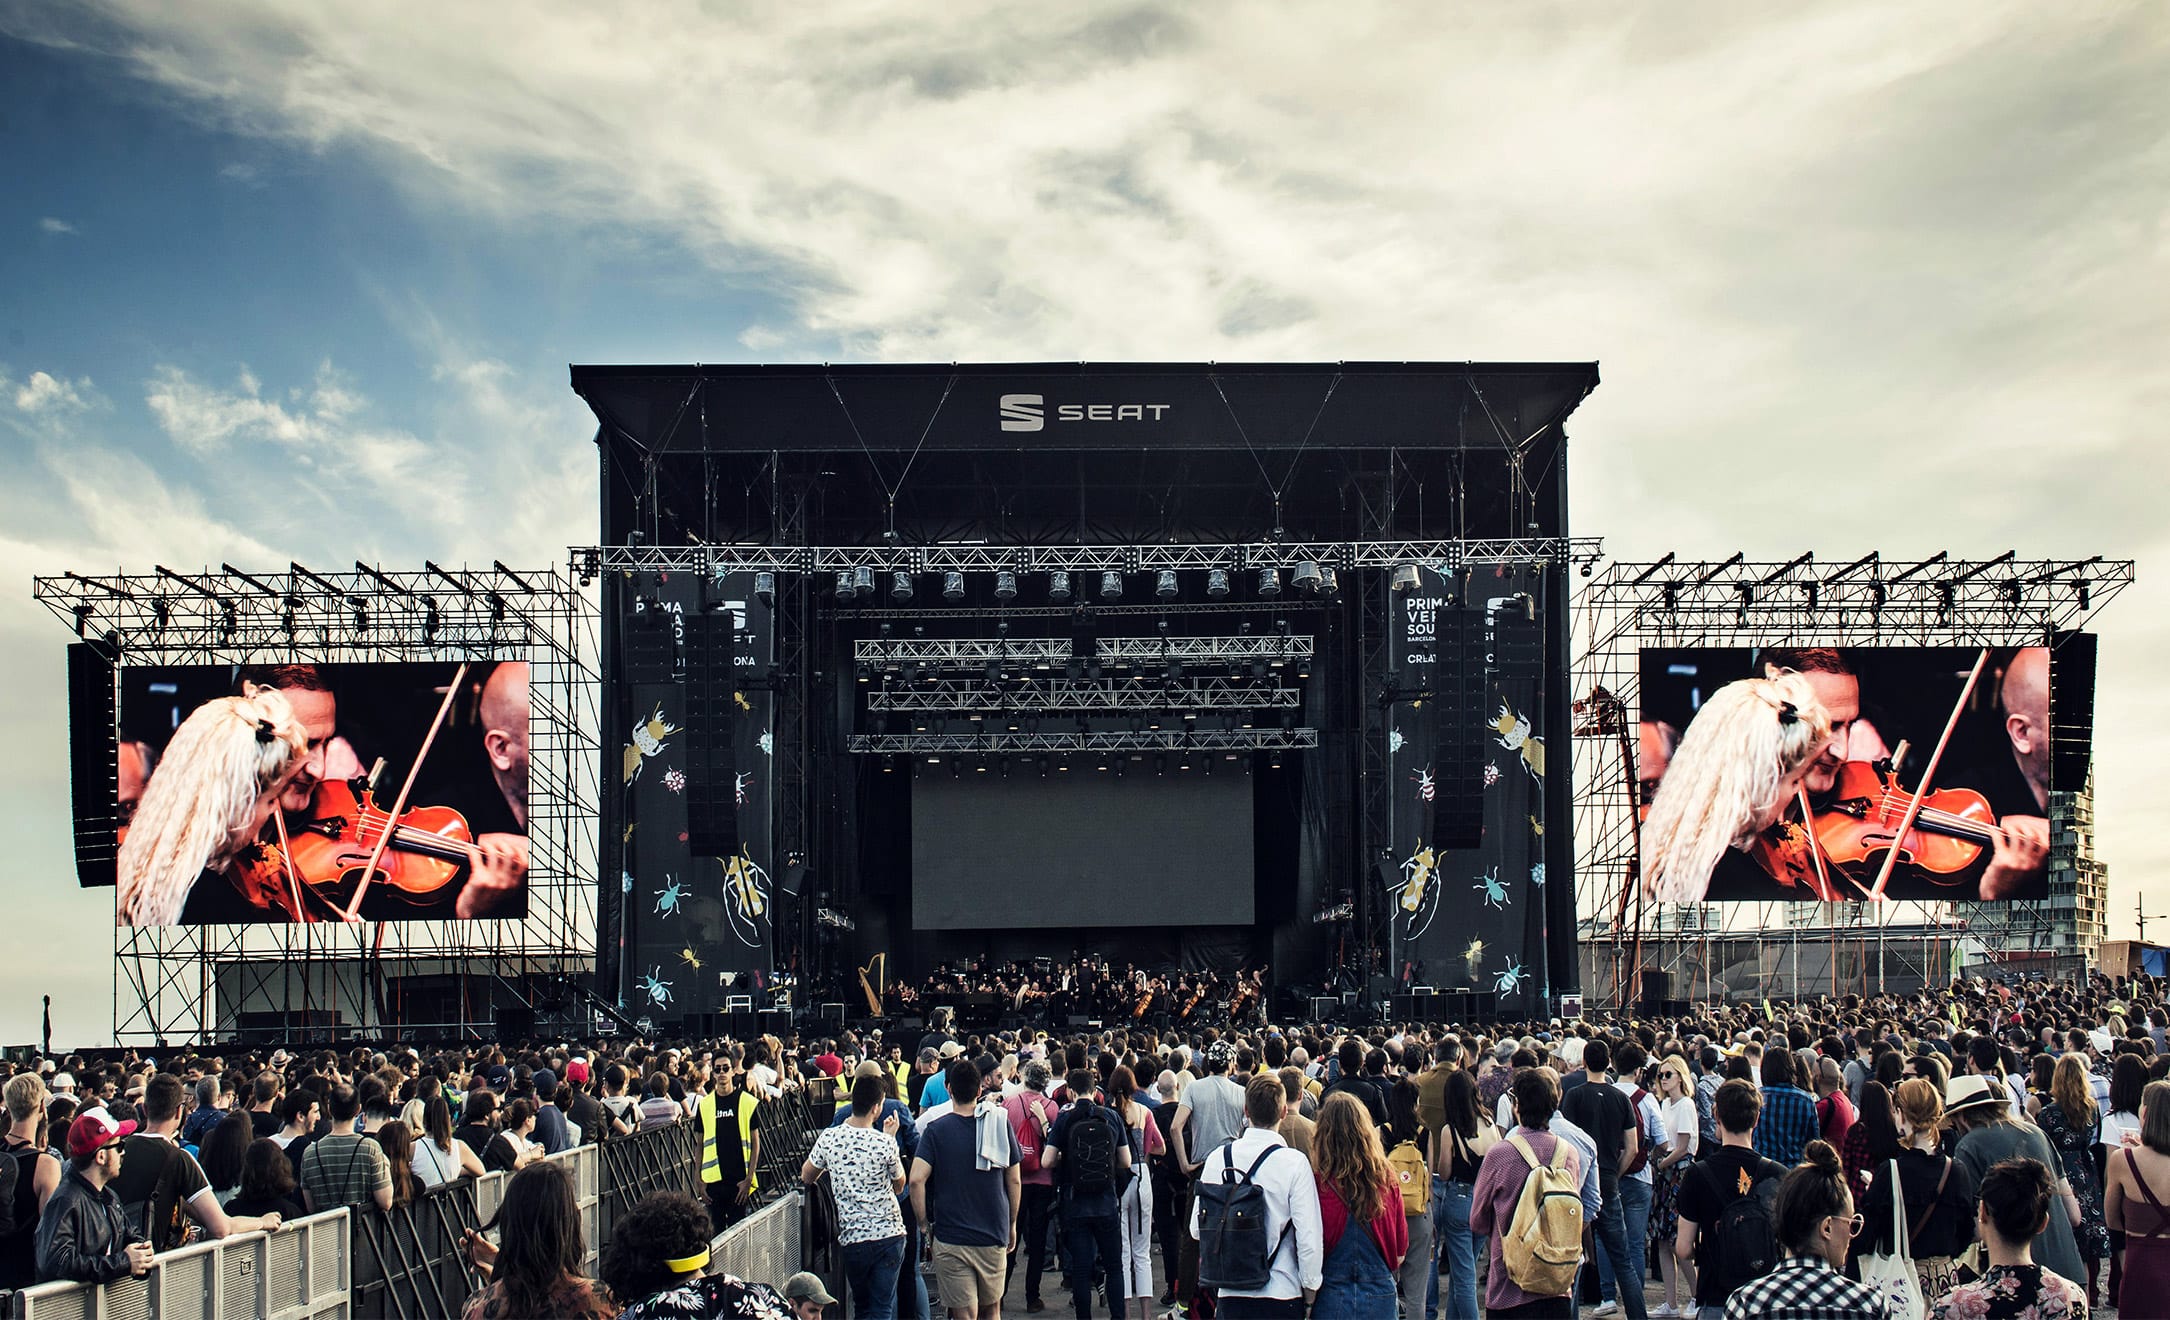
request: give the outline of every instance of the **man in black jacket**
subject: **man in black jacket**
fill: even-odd
[[[126,1276],[147,1274],[152,1263],[153,1251],[136,1226],[130,1223],[108,1185],[120,1171],[123,1140],[137,1128],[135,1122],[117,1123],[101,1105],[85,1111],[75,1119],[68,1132],[69,1167],[40,1216],[37,1238],[37,1272],[39,1281],[110,1282]]]

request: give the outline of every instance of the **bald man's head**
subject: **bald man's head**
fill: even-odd
[[[522,829],[526,826],[529,771],[529,663],[510,661],[498,664],[484,684],[478,712],[483,731],[484,748],[490,760],[493,775]]]
[[[2050,668],[2048,647],[2027,647],[2016,652],[2003,677],[2000,696],[2005,713],[2005,727],[2017,762],[2033,790],[2039,806],[2046,811],[2050,772],[2051,737],[2050,722]]]

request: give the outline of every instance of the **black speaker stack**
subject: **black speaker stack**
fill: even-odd
[[[2092,633],[2063,631],[2051,635],[2051,784],[2057,792],[2079,791],[2085,787],[2089,774],[2094,724],[2094,697],[2098,638]]]
[[[118,814],[118,753],[113,665],[104,647],[92,642],[75,642],[66,648],[71,746],[71,798],[76,862],[80,887],[113,886],[116,882]]]
[[[734,666],[736,615],[726,608],[687,616],[684,623],[688,840],[690,851],[697,856],[724,857],[736,854],[739,845],[736,817],[737,778],[734,745],[736,686]]]
[[[1429,707],[1433,749],[1434,799],[1431,844],[1435,849],[1470,849],[1481,845],[1484,828],[1484,709],[1490,688],[1482,643],[1482,618],[1451,602],[1436,611],[1436,645]]]

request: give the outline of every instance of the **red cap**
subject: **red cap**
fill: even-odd
[[[102,1106],[94,1106],[77,1116],[68,1130],[66,1147],[73,1158],[89,1154],[104,1146],[134,1133],[139,1126],[135,1121],[119,1122]]]
[[[566,1080],[573,1082],[585,1082],[589,1080],[589,1067],[585,1061],[576,1059],[571,1061],[566,1065],[565,1072]]]

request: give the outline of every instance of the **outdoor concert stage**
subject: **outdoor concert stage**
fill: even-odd
[[[1567,578],[1598,546],[1567,539],[1565,421],[1598,380],[1592,364],[575,366],[571,382],[600,422],[603,545],[575,562],[600,582],[605,772],[597,946],[601,992],[656,1023],[760,1003],[772,972],[799,974],[798,1001],[869,1008],[863,989],[967,960],[1094,959],[1158,970],[1270,966],[1277,994],[1354,991],[1369,999],[1421,985],[1530,1011],[1575,987],[1573,884],[1571,840],[1565,755],[1545,766],[1546,739],[1567,730]]]

